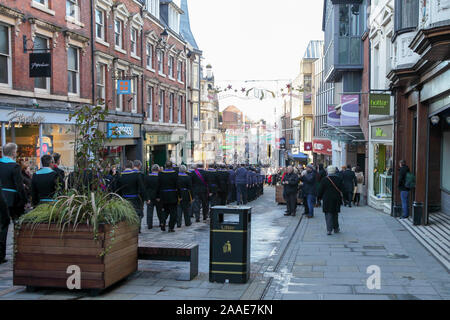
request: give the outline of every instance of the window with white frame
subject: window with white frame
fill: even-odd
[[[174,7],[170,6],[169,7],[168,13],[169,23],[169,27],[174,31],[177,33],[179,33],[180,18],[180,14],[179,13]]]
[[[182,75],[183,63],[182,61],[178,61],[177,66],[177,77],[178,81],[182,82]]]
[[[115,19],[115,24],[114,22],[115,28],[115,46],[121,49],[123,48],[123,22],[119,19]]]
[[[105,32],[105,13],[102,9],[96,8],[95,14],[96,24],[96,37],[101,40],[106,41]]]
[[[153,69],[154,69],[153,62],[153,45],[149,43],[147,43],[146,48],[146,64],[148,68]]]
[[[147,113],[148,111],[147,118],[151,121],[153,121],[153,98],[154,90],[152,86],[148,86],[147,89]]]
[[[33,0],[33,1],[42,5],[48,8],[48,0]]]
[[[170,93],[169,100],[169,123],[173,123],[174,104],[174,94],[172,93]]]
[[[78,0],[66,0],[66,16],[69,17],[70,17],[76,20],[79,20],[79,11]]]
[[[159,74],[164,75],[163,65],[164,55],[164,54],[162,50],[158,50],[157,54],[158,64],[158,70]]]
[[[160,19],[159,18],[160,0],[146,0],[146,7],[148,12],[149,12],[158,19]]]
[[[79,94],[79,71],[80,73],[79,66],[79,49],[75,47],[71,46],[69,46],[68,51],[68,92],[71,94]]]
[[[132,107],[131,112],[133,113],[137,113],[138,105],[138,90],[137,77],[136,75],[132,78],[131,82],[132,98]]]
[[[164,90],[160,90],[159,99],[159,122],[161,122],[161,124],[164,120],[164,108],[165,92]]]
[[[97,101],[100,100],[105,100],[105,87],[106,69],[106,65],[99,62],[96,66],[96,91]]]
[[[174,58],[171,56],[169,56],[168,63],[168,73],[169,77],[173,78],[174,76]]]
[[[131,30],[131,53],[136,56],[137,54],[137,46],[138,30],[136,28],[132,27]]]
[[[123,95],[119,94],[116,94],[116,111],[123,111]],[[118,79],[123,79],[124,75],[124,71],[122,70],[118,70],[117,73]],[[117,91],[117,84],[119,80],[116,80],[116,84],[115,82],[116,88],[116,93]]]
[[[39,91],[44,91],[49,92],[50,90],[50,78],[44,77],[40,77],[38,78],[34,78],[35,89]],[[41,49],[46,49],[49,47],[48,40],[47,38],[40,36],[36,36],[34,40],[34,44],[33,48],[36,49],[43,50]]]
[[[183,96],[179,95],[178,98],[178,124],[181,124],[182,122],[182,116],[183,100]]]
[[[12,81],[12,71],[11,52],[11,48],[10,29],[7,25],[0,24],[0,85],[6,85],[10,86]]]

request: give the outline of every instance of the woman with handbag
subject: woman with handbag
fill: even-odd
[[[357,181],[357,185],[354,200],[354,204],[355,206],[359,206],[361,195],[363,192],[364,175],[360,167],[358,165],[355,170],[356,174]]]
[[[343,199],[343,195],[342,191],[344,186],[342,180],[336,173],[336,168],[332,166],[327,167],[328,176],[322,179],[319,187],[318,194],[319,199],[323,200],[322,207],[325,214],[327,230],[327,234],[331,236],[333,229],[335,234],[340,232],[338,220],[338,214],[339,214]]]

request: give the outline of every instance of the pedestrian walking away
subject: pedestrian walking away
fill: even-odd
[[[190,212],[192,200],[192,177],[187,174],[187,169],[185,165],[181,165],[179,171],[178,177],[177,186],[179,197],[179,204],[177,210],[177,226],[180,228],[182,225],[182,219],[184,215],[185,225],[187,227],[191,225],[191,217]]]
[[[299,178],[297,174],[295,174],[292,166],[288,166],[287,173],[284,178],[283,183],[287,199],[288,207],[289,212],[284,215],[286,216],[295,216],[296,214],[297,200],[298,188]]]
[[[357,185],[357,179],[355,174],[356,173],[351,170],[351,165],[347,165],[346,169],[345,169],[342,174],[343,184],[344,191],[343,189],[344,197],[344,205],[349,205],[347,206],[352,207],[352,203],[354,190]]]
[[[209,215],[209,203],[208,205],[209,188],[205,178],[206,173],[201,164],[198,164],[191,174],[192,180],[194,199],[192,206],[193,215],[195,216],[196,222],[200,222],[200,209],[202,210],[203,220],[206,221]]]
[[[314,169],[313,165],[309,164],[306,169],[306,173],[300,179],[303,183],[302,189],[303,193],[306,198],[308,213],[307,217],[310,218],[314,217],[314,208],[315,206],[317,189],[316,184],[317,179],[316,178],[317,173]]]
[[[328,177],[322,179],[319,187],[318,194],[318,198],[322,200],[322,208],[325,215],[326,224],[327,230],[327,234],[331,236],[333,229],[335,233],[339,233],[340,229],[338,220],[338,216],[341,207],[343,195],[342,190],[344,186],[342,180],[336,173],[336,168],[332,166],[327,167]]]
[[[49,203],[55,202],[55,197],[58,189],[61,190],[62,178],[60,174],[51,168],[53,163],[53,158],[49,155],[44,155],[41,159],[41,166],[42,168],[35,173],[32,178],[31,188],[32,200],[32,204],[35,208],[38,204]]]
[[[159,173],[159,189],[158,193],[160,196],[161,202],[164,209],[164,224],[162,228],[163,232],[165,229],[165,223],[169,217],[169,232],[175,232],[174,228],[176,224],[177,218],[178,192],[177,190],[178,178],[178,173],[173,169],[173,165],[171,161],[167,161],[164,170]]]
[[[154,212],[156,208],[157,216],[159,223],[160,227],[162,227],[163,221],[163,217],[162,206],[160,201],[160,197],[158,193],[159,187],[159,173],[160,169],[159,165],[156,164],[152,166],[152,171],[150,174],[146,175],[144,180],[147,208],[146,212],[147,226],[148,230],[153,228],[153,222]]]

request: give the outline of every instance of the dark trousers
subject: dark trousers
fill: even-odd
[[[329,232],[333,231],[331,230],[337,231],[339,230],[338,215],[338,213],[325,213],[325,215],[327,230]]]
[[[177,226],[180,227],[181,227],[182,223],[182,219],[184,215],[185,226],[190,226],[191,224],[190,205],[190,202],[188,201],[181,201],[177,209]]]
[[[238,184],[236,185],[237,197],[237,203],[238,205],[247,204],[247,189],[245,184]]]
[[[10,225],[9,216],[6,220],[5,218],[2,225],[1,223],[0,230],[0,260],[1,262],[4,258],[5,260],[6,252],[6,248],[8,231],[9,223]]]
[[[154,210],[156,207],[157,215],[158,219],[160,223],[160,225],[164,223],[164,220],[162,214],[162,207],[161,203],[155,200],[151,200],[149,205],[148,203],[147,206],[147,222],[148,228],[152,228],[153,226],[153,222]]]
[[[231,203],[236,201],[236,185],[234,184],[230,185],[229,186],[228,202]]]
[[[288,193],[286,194],[287,198],[288,212],[288,214],[294,215],[296,214],[297,202],[297,194],[296,192],[294,193]]]
[[[192,206],[192,211],[197,221],[200,220],[200,207],[202,208],[203,216],[204,219],[207,219],[209,212],[208,200],[208,196],[205,191],[205,193],[195,193],[194,196],[194,200]]]
[[[163,205],[164,209],[164,225],[167,220],[168,217],[169,219],[169,229],[172,230],[174,229],[177,221],[177,203],[171,203],[169,204],[165,204]]]
[[[349,191],[345,192],[345,197],[348,205],[351,206],[352,202],[353,195],[353,191]]]
[[[355,199],[354,201],[355,205],[359,205],[360,201],[360,193],[356,193],[355,195]]]

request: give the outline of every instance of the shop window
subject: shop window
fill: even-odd
[[[378,198],[392,198],[392,187],[393,153],[393,149],[392,145],[378,144],[374,144],[374,184],[373,182],[374,191],[373,189],[374,195]]]

